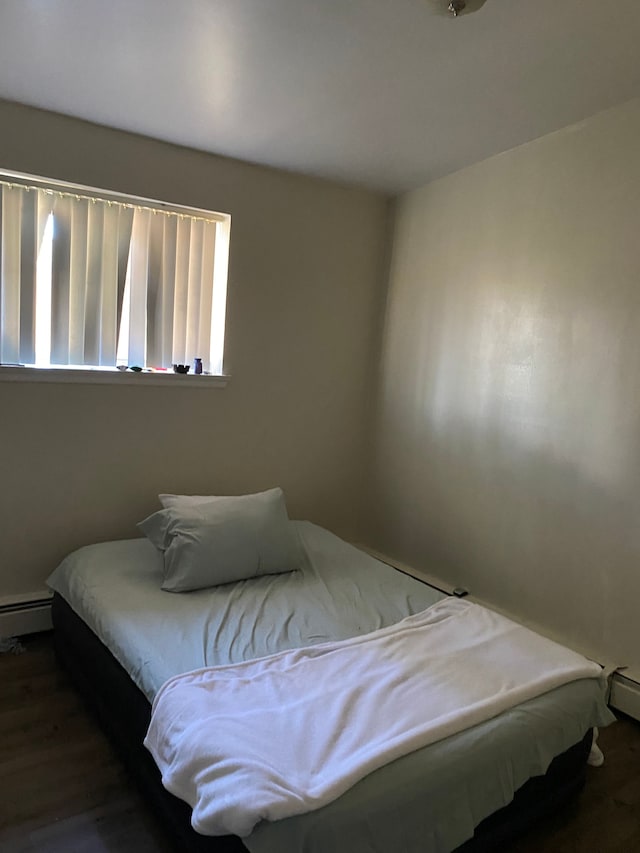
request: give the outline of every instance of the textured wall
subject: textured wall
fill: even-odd
[[[481,163],[404,196],[398,204],[383,357],[377,444],[377,523],[369,537],[385,552],[467,587],[478,596],[537,624],[579,647],[633,666],[640,676],[640,633],[637,606],[640,599],[640,158],[640,101],[634,101],[570,128]]]
[[[285,489],[292,517],[307,517],[348,536],[359,536],[359,499],[365,461],[363,435],[369,418],[372,366],[384,284],[382,269],[388,206],[383,196],[208,155],[0,101],[0,167],[231,213],[232,226],[225,368],[233,377],[226,389],[0,383],[0,519],[0,596],[36,590],[66,551],[92,541],[137,535],[134,523],[155,509],[158,491],[232,493],[256,490],[279,484]]]

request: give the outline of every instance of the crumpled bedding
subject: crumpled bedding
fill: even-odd
[[[145,743],[161,771],[164,786],[192,806],[192,825],[201,835],[248,835],[260,820],[275,821],[312,811],[334,800],[369,773],[413,751],[485,721],[518,704],[571,681],[601,676],[601,666],[479,605],[450,598],[396,624],[361,637],[299,649],[233,665],[202,669],[170,679],[157,694]]]

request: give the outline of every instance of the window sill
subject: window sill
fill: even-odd
[[[210,388],[225,387],[230,377],[225,375],[207,375],[179,374],[171,372],[142,372],[111,370],[83,370],[59,368],[41,368],[0,366],[0,381],[72,384],[102,384],[146,386],[155,385]]]

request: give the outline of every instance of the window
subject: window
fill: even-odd
[[[177,364],[191,364],[199,357],[205,373],[222,374],[230,220],[229,215],[176,206],[28,176],[0,173],[0,364],[39,367],[59,366],[112,369],[119,365],[163,370]]]

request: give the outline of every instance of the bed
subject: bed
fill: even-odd
[[[442,592],[398,572],[309,522],[293,522],[306,558],[298,571],[256,578],[179,595],[162,591],[163,557],[147,538],[93,545],[71,554],[51,576],[56,651],[85,697],[89,701],[179,849],[212,853],[248,850],[254,853],[282,851],[372,853],[394,849],[410,853],[474,853],[498,849],[545,813],[574,795],[582,787],[593,728],[613,721],[597,679],[581,679],[547,692],[476,726],[415,751],[371,773],[334,801],[312,812],[273,822],[262,821],[247,838],[199,836],[190,826],[190,807],[163,789],[158,768],[142,744],[150,720],[151,703],[163,684],[175,675],[203,667],[251,660],[287,650],[368,634],[431,607],[447,597]]]

